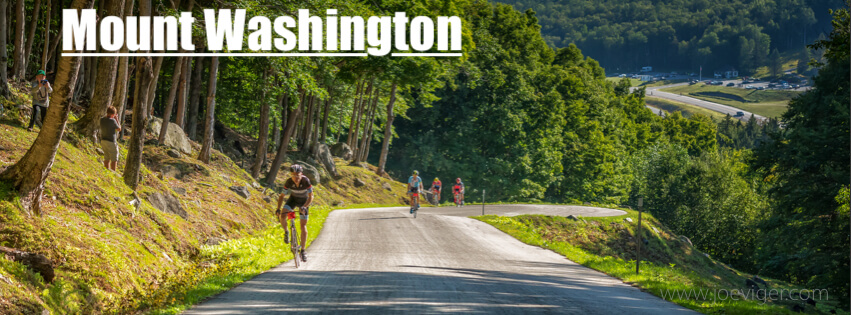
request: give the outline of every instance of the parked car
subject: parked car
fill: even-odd
[[[740,111],[737,111],[735,117],[740,117],[744,116],[744,112]]]
[[[735,86],[735,85],[736,84],[731,82],[726,85],[726,86],[730,87]]]
[[[758,90],[763,90],[766,88],[762,86],[755,88]]]

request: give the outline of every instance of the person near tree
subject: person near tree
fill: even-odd
[[[119,151],[117,141],[118,135],[121,130],[121,126],[117,117],[117,111],[114,106],[109,106],[105,117],[101,118],[100,123],[100,143],[104,152],[104,165],[108,170],[116,171],[119,157]]]
[[[49,105],[49,97],[53,90],[50,84],[46,78],[44,70],[38,70],[35,82],[32,83],[30,94],[31,92],[33,108],[31,118],[28,127],[28,131],[32,131],[37,117],[39,115],[43,124],[45,118],[47,109]]]

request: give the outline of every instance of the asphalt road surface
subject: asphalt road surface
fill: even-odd
[[[605,314],[676,314],[693,312],[627,285],[616,279],[577,264],[551,251],[524,244],[487,224],[465,216],[481,214],[481,205],[461,207],[422,208],[414,220],[405,207],[338,210],[330,214],[319,237],[307,250],[308,262],[295,269],[292,262],[286,262],[232,289],[188,310],[185,314],[203,314],[338,313],[384,314],[389,313],[422,314],[449,313],[526,314],[530,313]],[[555,215],[607,216],[622,215],[623,211],[590,207],[529,205],[486,206],[487,214],[513,215],[535,213]]]
[[[701,107],[724,114],[728,114],[743,121],[748,121],[751,117],[752,113],[743,109],[703,100],[687,96],[682,96],[677,94],[660,91],[660,89],[685,85],[689,83],[679,83],[670,85],[651,87],[647,87],[645,94],[648,97],[654,97],[673,100]],[[767,120],[764,116],[754,114],[753,117],[758,120]],[[743,112],[744,116],[736,116],[737,112]]]

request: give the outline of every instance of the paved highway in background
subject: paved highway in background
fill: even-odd
[[[552,251],[524,244],[491,226],[466,216],[481,215],[481,205],[464,207],[422,208],[417,218],[412,218],[406,207],[338,210],[330,214],[320,235],[307,251],[309,261],[296,270],[291,262],[286,262],[252,279],[189,310],[185,314],[263,314],[284,312],[313,313],[409,314],[442,313],[523,314],[534,313],[583,314],[693,314],[690,310],[668,302],[604,274],[577,264]],[[603,216],[623,215],[623,211],[590,207],[538,205],[500,205],[486,207],[487,214],[513,215],[528,214]]]

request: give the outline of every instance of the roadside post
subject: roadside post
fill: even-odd
[[[642,219],[641,220],[642,214],[643,198],[639,196],[638,203],[638,212],[639,210],[638,219],[638,226],[636,235],[637,249],[636,270],[636,274],[639,274],[640,269],[641,253],[641,245],[643,241],[641,237]]]
[[[485,215],[485,191],[483,188],[482,208],[482,215]]]

